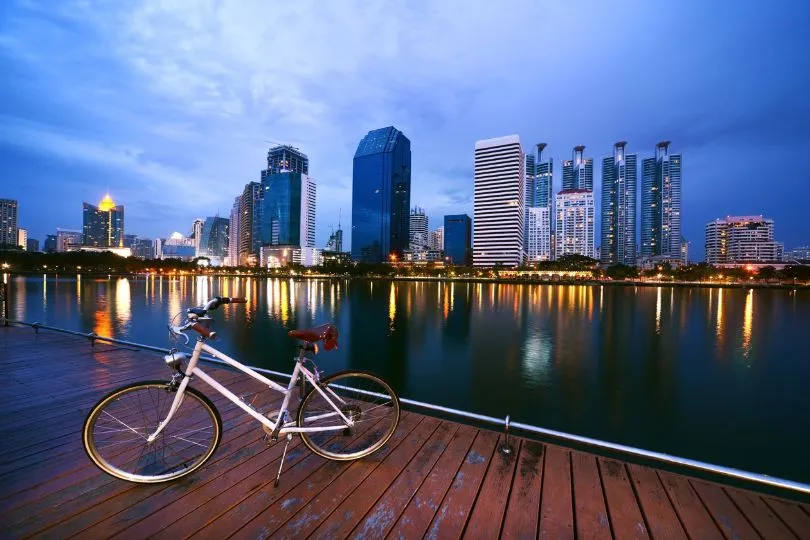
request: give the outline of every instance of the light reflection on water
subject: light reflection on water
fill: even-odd
[[[338,351],[317,355],[318,365],[328,372],[349,368],[371,369],[389,379],[403,396],[543,426],[761,472],[810,481],[800,449],[809,445],[807,430],[798,429],[810,411],[804,381],[810,380],[810,363],[802,360],[806,321],[810,319],[810,291],[674,288],[589,285],[516,285],[487,283],[268,279],[188,276],[105,278],[38,276],[5,278],[10,284],[11,311],[15,318],[166,346],[165,324],[170,316],[213,295],[246,296],[251,304],[226,306],[213,315],[220,349],[249,364],[289,372],[294,345],[286,335],[289,329],[334,321],[342,337]]]

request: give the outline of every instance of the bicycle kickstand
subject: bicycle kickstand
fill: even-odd
[[[283,463],[286,456],[287,449],[289,444],[292,439],[292,433],[287,433],[286,440],[281,459],[280,461],[278,473],[274,483],[274,487],[277,488],[279,485],[281,472],[282,472]]]

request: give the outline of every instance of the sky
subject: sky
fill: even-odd
[[[318,185],[317,246],[322,247],[341,214],[347,242],[350,238],[352,159],[358,143],[369,130],[394,124],[410,139],[412,150],[412,205],[423,206],[436,229],[445,214],[472,212],[474,141],[516,133],[527,150],[542,141],[555,161],[555,192],[560,189],[563,158],[569,160],[573,146],[582,144],[594,162],[595,197],[600,204],[601,158],[611,155],[614,142],[628,140],[627,152],[650,158],[658,141],[671,140],[670,152],[683,154],[682,232],[691,243],[690,259],[702,261],[705,222],[727,215],[763,214],[775,220],[776,238],[788,248],[810,244],[810,220],[805,216],[810,198],[810,2],[799,0],[712,2],[704,0],[587,0],[417,1],[123,0],[119,1],[63,0],[3,0],[0,7],[0,197],[19,200],[19,225],[40,241],[57,228],[82,228],[82,201],[97,203],[107,191],[125,210],[125,233],[154,238],[180,231],[188,235],[193,219],[217,214],[228,218],[233,201],[247,182],[259,180],[269,145],[289,143],[305,152]]]

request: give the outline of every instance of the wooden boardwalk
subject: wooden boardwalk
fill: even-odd
[[[387,538],[638,538],[742,538],[810,539],[810,506],[525,439],[513,439],[515,451],[507,457],[497,451],[501,434],[405,411],[396,434],[381,452],[352,463],[334,463],[311,454],[296,437],[291,444],[279,488],[272,487],[283,444],[266,445],[260,426],[224,399],[215,399],[224,423],[223,441],[211,461],[201,471],[171,484],[137,485],[107,477],[91,464],[82,447],[80,432],[87,410],[106,392],[125,383],[153,378],[166,379],[169,372],[157,354],[98,343],[92,348],[87,340],[44,331],[36,336],[30,328],[0,328],[0,442],[0,537],[5,538],[186,538]],[[259,386],[240,374],[212,367],[213,375],[241,395],[252,396]],[[217,395],[200,382],[194,383],[214,399]]]

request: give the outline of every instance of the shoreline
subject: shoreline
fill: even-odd
[[[547,280],[464,276],[460,277],[406,276],[362,276],[296,273],[292,274],[263,274],[224,272],[220,273],[208,272],[164,273],[126,272],[87,272],[55,273],[23,271],[7,272],[10,277],[19,276],[27,277],[40,275],[57,277],[61,275],[74,276],[78,275],[90,278],[116,277],[147,278],[151,276],[166,277],[224,277],[270,279],[276,278],[300,280],[356,280],[379,281],[426,282],[471,283],[489,283],[519,285],[577,285],[639,287],[670,287],[685,288],[689,287],[706,288],[757,289],[810,290],[810,283],[763,282],[754,280],[734,282],[681,281],[671,280],[653,280],[565,279]]]

